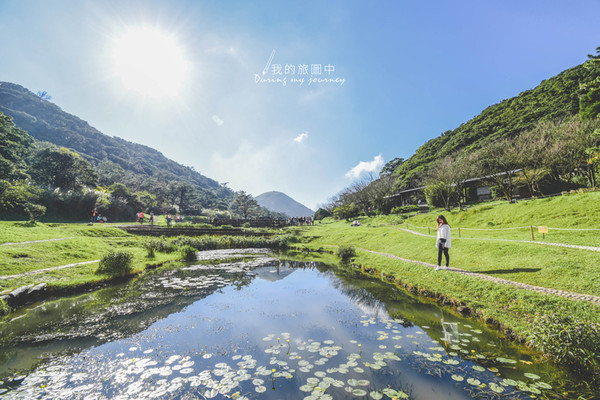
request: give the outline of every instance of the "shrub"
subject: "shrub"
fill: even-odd
[[[151,240],[153,241],[148,241],[144,243],[144,246],[147,251],[147,257],[150,258],[154,258],[155,256],[156,245],[156,241],[155,241]]]
[[[225,229],[233,229],[235,228],[231,225],[227,224],[223,225],[221,225],[220,228]]]
[[[30,218],[30,221],[35,224],[36,221],[46,213],[46,207],[42,205],[30,203],[26,203],[24,207],[25,212],[27,213]]]
[[[337,255],[340,259],[342,263],[346,263],[350,261],[351,258],[356,257],[356,253],[354,247],[350,246],[340,246],[337,251]]]
[[[600,375],[600,327],[597,323],[575,319],[568,315],[556,314],[535,316],[532,328],[528,331],[528,343],[539,350],[549,355],[559,362],[568,364]]]
[[[394,214],[399,214],[403,213],[416,212],[420,211],[420,209],[418,205],[404,205],[406,206],[401,206],[392,208],[391,213]]]
[[[179,252],[182,256],[182,258],[186,261],[195,261],[197,257],[197,249],[189,245],[184,245],[179,247]]]
[[[98,274],[105,274],[117,276],[128,275],[133,269],[132,263],[133,259],[133,255],[129,252],[121,251],[116,252],[112,251],[107,254],[103,256],[96,272]]]

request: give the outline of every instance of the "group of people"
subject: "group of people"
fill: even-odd
[[[175,223],[183,222],[185,217],[177,215],[174,217],[170,214],[169,213],[166,217],[167,226],[170,227],[172,221],[175,221]]]
[[[145,220],[144,219],[145,216],[143,211],[141,211],[136,214],[137,223],[138,222],[141,224],[143,224]],[[151,212],[148,219],[148,221],[152,226],[154,223],[154,214]]]
[[[314,225],[314,218],[312,217],[293,217],[289,219],[289,224],[293,226],[308,225]]]
[[[91,222],[92,224],[97,222],[100,223],[105,223],[107,222],[107,218],[106,216],[102,216],[98,211],[97,208],[93,208],[91,212],[90,224]]]

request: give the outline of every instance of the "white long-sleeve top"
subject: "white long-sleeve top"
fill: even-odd
[[[442,239],[446,239],[446,241],[444,245],[445,248],[451,248],[451,230],[449,225],[448,224],[444,224],[438,228],[437,231],[436,248],[438,247],[439,239],[442,238]]]

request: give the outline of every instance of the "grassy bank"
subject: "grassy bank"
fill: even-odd
[[[186,247],[192,250],[203,250],[225,248],[260,247],[284,247],[288,239],[277,236],[268,238],[260,237],[203,236],[196,238],[181,237],[169,239],[131,235],[111,224],[47,224],[39,223],[33,226],[20,222],[4,222],[0,223],[0,277],[4,277],[25,274],[41,270],[73,264],[86,263],[68,268],[37,272],[33,274],[5,279],[0,279],[0,293],[6,293],[21,286],[47,283],[49,293],[62,293],[78,287],[88,287],[111,280],[111,276],[96,273],[99,262],[87,262],[99,260],[111,251],[126,251],[133,256],[132,264],[133,274],[139,273],[149,267],[184,258],[190,256],[182,254],[181,248]]]
[[[422,295],[434,297],[445,303],[465,306],[484,320],[500,324],[505,331],[515,338],[526,341],[539,339],[537,317],[544,315],[566,316],[571,322],[584,321],[589,324],[600,324],[600,306],[593,304],[525,290],[447,271],[436,271],[429,267],[393,259],[361,250],[366,249],[392,254],[399,257],[436,264],[437,260],[435,245],[435,217],[442,212],[453,227],[451,266],[538,286],[600,296],[600,278],[598,274],[600,252],[582,249],[548,246],[531,242],[530,229],[526,228],[524,237],[516,238],[513,230],[508,228],[544,225],[550,227],[546,242],[574,244],[585,246],[598,246],[598,231],[559,231],[553,228],[600,229],[600,224],[592,217],[600,214],[600,193],[594,192],[511,204],[503,202],[481,204],[464,211],[449,212],[437,210],[407,218],[397,216],[361,217],[362,226],[352,228],[349,221],[334,221],[329,219],[312,227],[296,228],[303,236],[303,247],[333,250],[339,246],[354,246],[357,250],[356,263],[381,273],[392,276],[396,283]],[[600,363],[600,346],[590,362]],[[541,240],[541,235],[535,233],[536,242]],[[459,226],[462,230],[460,239],[457,233]],[[522,240],[527,242],[515,242],[510,240]]]

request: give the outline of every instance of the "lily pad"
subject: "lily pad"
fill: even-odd
[[[540,379],[540,376],[536,374],[530,373],[524,373],[524,376],[531,379],[535,380]]]
[[[383,398],[383,394],[381,392],[373,391],[369,393],[370,397],[374,399],[375,400],[379,400]]]
[[[477,379],[473,378],[468,378],[467,381],[470,385],[477,386],[479,386],[481,383],[482,382]]]
[[[452,375],[451,378],[456,381],[459,382],[461,382],[465,379],[462,376],[458,375]]]

